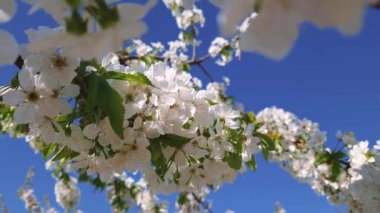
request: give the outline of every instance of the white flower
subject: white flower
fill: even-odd
[[[88,33],[84,35],[78,36],[65,32],[58,32],[53,35],[47,36],[43,39],[41,39],[30,44],[30,49],[36,51],[46,49],[53,47],[64,47],[66,52],[77,55],[83,59],[94,59],[92,58],[100,59],[110,52],[121,49],[124,41],[131,38],[139,36],[146,31],[146,25],[141,20],[145,15],[154,5],[156,1],[154,0],[150,0],[147,4],[142,6],[137,4],[128,3],[124,3],[117,5],[119,17],[118,22],[113,25],[99,31]]]
[[[16,3],[13,1],[15,0],[3,0],[1,1],[0,10],[0,23],[2,23],[10,21],[12,19],[16,12]],[[1,45],[3,49],[4,46]]]
[[[134,172],[138,170],[139,166],[146,164],[150,162],[151,155],[147,148],[149,142],[146,138],[139,136],[137,132],[131,128],[127,128],[124,133],[126,139],[123,141],[124,145],[120,150],[120,153],[116,154],[111,160],[111,164],[114,166],[117,173],[122,173],[126,167],[129,172]]]
[[[240,112],[235,110],[230,106],[225,104],[224,105],[220,104],[222,105],[217,105],[217,106],[213,108],[213,110],[216,115],[216,117],[218,117],[223,119],[226,126],[231,128],[234,129],[238,128],[239,123],[236,119],[240,116]]]
[[[25,70],[19,71],[18,77],[20,84],[20,90],[12,90],[8,92],[3,96],[3,100],[5,104],[17,106],[15,110],[14,117],[14,122],[18,124],[23,124],[28,123],[33,121],[37,121],[45,116],[52,118],[59,114],[62,109],[62,102],[56,97],[55,97],[53,92],[45,89],[43,83],[39,77],[34,75],[30,72]]]
[[[18,45],[16,41],[11,34],[3,30],[0,30],[0,44],[1,48],[0,55],[0,65],[7,64],[13,64],[15,61],[19,53],[19,49]],[[1,13],[1,9],[0,11]]]
[[[32,54],[25,58],[25,69],[31,70],[32,73],[35,74],[39,73],[42,79],[49,88],[53,89],[60,86],[67,86],[71,83],[73,79],[77,74],[74,70],[80,65],[80,59],[72,54],[68,54],[64,51],[58,52],[53,49],[47,49],[49,50],[42,51]]]
[[[72,159],[73,163],[72,168],[75,169],[85,169],[88,175],[97,174],[99,174],[100,181],[107,182],[113,179],[114,173],[114,172],[111,166],[107,161],[103,155],[96,156],[81,152],[79,155]]]
[[[160,42],[152,42],[151,45],[153,47],[159,52],[163,51],[164,49],[164,47],[162,43]]]
[[[240,23],[253,12],[259,13],[252,21],[249,27],[241,37],[241,49],[247,51],[256,51],[273,58],[280,59],[286,56],[298,35],[298,25],[305,21],[309,21],[317,25],[321,28],[332,27],[336,27],[341,32],[348,35],[358,32],[361,26],[363,12],[366,5],[375,1],[371,0],[312,0],[308,1],[300,0],[265,0],[261,1],[255,0],[242,0],[238,1],[215,1],[218,6],[222,8],[219,18],[220,23],[225,34],[232,34]],[[259,11],[254,11],[255,7]]]
[[[380,151],[380,140],[377,140],[376,143],[376,145],[374,145],[374,149],[377,149],[375,150]]]
[[[32,189],[31,189],[24,190],[20,190],[20,198],[24,201],[25,205],[25,209],[29,210],[30,211],[34,211],[39,212],[41,211],[39,202],[38,201],[34,193],[34,190]]]
[[[349,152],[350,162],[351,167],[355,169],[357,169],[368,163],[374,162],[376,160],[372,157],[367,158],[367,153],[369,152],[368,143],[368,141],[360,141],[356,146],[355,144]]]
[[[69,181],[64,181],[60,180],[56,182],[55,187],[55,194],[57,203],[63,208],[67,211],[69,211],[73,209],[77,204],[79,202],[80,192],[76,185],[78,180],[71,178],[70,177]]]
[[[286,213],[286,210],[283,208],[279,202],[276,202],[275,205],[275,213]]]
[[[144,191],[139,193],[136,195],[136,204],[141,208],[143,212],[154,212],[154,210],[156,198],[152,192],[148,191]]]
[[[143,56],[147,54],[152,51],[152,48],[140,40],[134,40],[133,42],[136,46],[136,52],[138,56]]]
[[[208,50],[209,54],[213,57],[216,57],[220,52],[224,48],[228,45],[229,45],[229,42],[225,39],[221,37],[217,37],[212,41],[211,45]]]
[[[54,143],[58,143],[58,144],[62,143],[65,139],[65,135],[64,131],[60,125],[53,120],[47,117],[43,117],[45,118],[42,118],[37,122],[30,123],[29,128],[30,130],[27,137],[26,138],[29,142],[40,139],[41,140],[45,143],[47,144]]]

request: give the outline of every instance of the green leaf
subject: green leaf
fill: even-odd
[[[166,165],[167,160],[166,159],[163,153],[161,148],[161,144],[158,142],[151,142],[149,147],[147,148],[150,150],[151,154],[151,161],[155,168],[155,170],[158,176],[162,179],[167,170]]]
[[[78,10],[81,4],[81,1],[79,0],[66,0],[66,3],[71,7],[76,10],[77,8]]]
[[[96,73],[91,73],[88,81],[89,82],[88,89],[88,95],[86,101],[86,111],[89,113],[93,112],[93,111],[97,104],[97,100],[98,86],[100,77],[95,74]]]
[[[163,155],[160,143],[155,142],[151,142],[149,148],[151,152],[151,157],[152,161],[158,161],[161,156]]]
[[[327,152],[323,152],[323,153],[318,154],[316,157],[314,164],[315,165],[317,166],[325,163],[331,159],[331,154]]]
[[[142,73],[137,72],[133,73],[125,73],[113,71],[108,71],[103,74],[103,76],[107,79],[125,80],[133,83],[137,83],[139,84],[153,86],[153,85],[149,79]]]
[[[87,31],[87,27],[88,19],[83,19],[83,18],[76,9],[72,13],[71,17],[65,19],[65,25],[66,31],[75,35],[79,35],[78,36],[85,34]]]
[[[80,154],[76,152],[71,150],[65,146],[66,147],[64,147],[56,153],[52,159],[52,161],[57,161],[63,159],[71,159],[79,155]]]
[[[179,70],[189,72],[191,70],[191,66],[187,63],[184,63],[180,65]]]
[[[262,154],[265,160],[268,160],[269,158],[269,153],[268,149],[264,146],[263,148],[262,146],[261,152],[262,150]]]
[[[186,204],[188,202],[187,193],[182,192],[182,193],[179,194],[177,199],[177,203],[181,205]]]
[[[56,148],[56,144],[48,144],[50,145],[45,145],[42,147],[43,159],[44,160],[46,160],[52,155]]]
[[[269,152],[270,151],[276,150],[276,145],[272,138],[267,135],[257,132],[255,132],[254,135],[255,136],[260,138],[261,142],[261,144],[267,148]]]
[[[240,137],[237,131],[238,130],[228,128],[227,131],[230,138],[233,142],[239,142]]]
[[[367,160],[371,158],[374,158],[378,155],[376,153],[370,152],[369,151],[365,153],[365,158],[366,156]]]
[[[95,190],[98,190],[103,191],[106,187],[106,183],[102,182],[99,176],[97,176],[97,177],[91,180],[91,184],[95,186]]]
[[[142,59],[147,66],[149,66],[155,63],[156,60],[152,57],[148,55],[147,55],[143,57],[142,58]]]
[[[330,167],[331,174],[330,179],[333,181],[337,181],[338,178],[340,174],[342,167],[340,163],[339,162],[339,161],[334,160],[331,166]]]
[[[98,83],[98,91],[97,95],[99,106],[103,112],[107,115],[108,115],[111,126],[114,131],[119,137],[123,139],[124,137],[123,133],[124,131],[123,126],[125,110],[123,104],[123,100],[119,93],[112,88],[105,79],[100,79]]]
[[[240,154],[236,153],[226,153],[226,156],[225,157],[227,162],[230,167],[231,168],[237,170],[239,170],[241,168],[242,164],[242,156]]]
[[[124,131],[123,127],[124,117],[125,110],[123,104],[123,100],[119,93],[113,89],[103,77],[98,76],[94,73],[90,74],[89,87],[89,93],[87,99],[87,104],[86,109],[87,113],[93,113],[96,106],[98,106],[105,115],[108,116],[111,126],[114,131],[119,137],[123,139],[124,137],[123,133]]]
[[[85,8],[88,13],[94,18],[96,19],[100,26],[104,29],[105,29],[112,26],[119,21],[119,15],[117,7],[115,7],[109,8],[107,4],[103,1],[96,1],[97,5],[97,7],[92,5],[90,5]]]
[[[81,182],[90,182],[91,180],[88,174],[87,173],[82,171],[82,173],[81,171],[78,177],[78,181]]]
[[[346,157],[346,153],[345,153],[341,151],[337,151],[339,152],[334,153],[334,158],[338,159],[338,160],[342,158],[345,158]]]
[[[185,42],[185,43],[189,45],[193,43],[194,33],[191,31],[187,32],[184,32],[182,33],[183,39]]]
[[[17,75],[13,78],[12,78],[11,82],[10,87],[14,89],[20,86],[20,81],[19,83],[18,75]]]
[[[162,135],[159,137],[152,140],[152,143],[160,143],[173,147],[179,148],[188,143],[191,139],[176,135],[172,134],[165,134],[167,135]]]
[[[253,171],[256,171],[257,166],[255,157],[253,154],[251,157],[251,160],[247,162],[246,161],[246,165]]]
[[[243,119],[247,124],[255,124],[256,122],[255,114],[252,112],[246,112],[248,113],[244,114]]]

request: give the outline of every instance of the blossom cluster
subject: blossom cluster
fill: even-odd
[[[132,177],[127,177],[123,174],[107,187],[107,197],[112,207],[113,212],[122,212],[127,211],[131,206],[136,205],[142,212],[151,213],[149,212],[168,213],[168,208],[167,203],[161,202],[155,194],[151,191],[149,189],[145,180],[141,179],[136,182]]]
[[[62,180],[58,180],[55,185],[55,189],[56,201],[61,207],[68,211],[71,211],[78,204],[80,195],[80,192],[76,185],[77,184],[77,180],[73,178],[71,178],[66,181]]]
[[[171,10],[173,17],[175,17],[178,28],[184,30],[195,24],[199,24],[202,28],[204,26],[205,22],[205,18],[203,14],[203,11],[197,8],[194,0],[163,0],[163,1],[167,8]]]
[[[273,107],[264,109],[257,115],[257,119],[262,125],[258,131],[269,135],[274,141],[275,145],[275,149],[269,152],[267,158],[272,161],[281,163],[282,166],[300,181],[308,183],[319,194],[326,196],[330,202],[337,204],[347,204],[351,212],[371,212],[375,209],[379,209],[380,200],[378,187],[379,183],[379,158],[378,145],[375,145],[373,150],[370,150],[368,141],[357,141],[351,133],[338,133],[340,148],[336,150],[331,150],[325,145],[326,139],[324,133],[320,131],[317,124],[305,119],[300,120],[292,113]]]
[[[40,148],[51,150],[50,155],[55,153],[51,160],[65,164],[69,163],[72,170],[85,170],[90,175],[98,175],[103,182],[112,181],[115,174],[122,174],[125,170],[132,173],[140,171],[152,189],[161,192],[185,191],[200,190],[205,184],[218,186],[225,181],[232,181],[238,172],[244,171],[244,164],[251,161],[254,153],[259,152],[258,143],[260,139],[254,136],[255,126],[248,120],[244,120],[245,114],[235,109],[226,97],[224,83],[211,83],[204,89],[200,88],[199,80],[192,77],[189,73],[173,68],[164,62],[155,62],[150,65],[139,60],[130,60],[127,65],[120,64],[120,57],[114,53],[110,53],[103,59],[101,64],[80,62],[79,57],[66,54],[65,49],[49,49],[45,51],[31,52],[25,56],[24,65],[15,78],[18,82],[9,88],[3,96],[3,103],[14,108],[13,120],[16,125],[26,125],[26,139],[34,144],[41,143]],[[36,33],[31,30],[30,37]]]

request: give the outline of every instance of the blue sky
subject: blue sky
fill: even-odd
[[[380,11],[369,9],[365,18],[363,30],[355,37],[343,37],[334,30],[320,30],[308,24],[301,25],[300,36],[291,52],[285,60],[277,62],[256,54],[244,53],[241,61],[235,61],[226,67],[218,67],[209,62],[205,65],[213,77],[219,80],[224,76],[230,77],[231,83],[228,93],[235,96],[236,100],[244,104],[247,110],[258,111],[266,107],[275,105],[295,113],[301,118],[305,117],[319,123],[321,129],[328,132],[329,145],[336,141],[334,134],[337,130],[354,131],[359,139],[367,139],[373,142],[380,137],[380,71],[379,67],[380,33]],[[212,194],[214,212],[223,212],[227,209],[232,209],[238,212],[273,212],[275,202],[279,200],[290,213],[307,212],[311,213],[328,212],[339,212],[343,207],[330,206],[324,197],[318,197],[307,185],[299,183],[275,164],[266,162],[259,158],[257,171],[240,175],[234,183],[225,185],[217,192]],[[23,183],[28,168],[33,165],[37,168],[33,184],[40,201],[46,193],[54,201],[54,182],[49,172],[45,171],[42,156],[34,154],[23,139],[12,139],[3,135],[0,139],[0,161],[3,166],[0,178],[0,191],[3,195],[10,212],[24,212],[23,204],[18,198],[16,192]],[[150,12],[146,19],[150,28],[143,41],[166,41],[176,39],[175,23],[170,14],[161,3]],[[14,33],[19,42],[25,42],[26,38],[23,32],[26,28],[38,26],[42,23],[49,26],[54,26],[43,12],[30,16],[26,15],[28,7],[20,4],[18,16],[11,22],[0,26],[1,29],[6,29]],[[81,185],[82,195],[79,207],[86,212],[110,212],[105,196],[86,185]],[[208,44],[219,33],[215,20],[217,10],[204,0],[201,4],[207,17],[206,25],[199,36],[204,42],[197,55],[206,53]],[[14,66],[0,68],[1,75],[0,84],[5,84],[17,70]],[[206,81],[205,76],[196,68],[191,72]]]

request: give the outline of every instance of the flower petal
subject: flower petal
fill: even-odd
[[[17,105],[21,103],[25,100],[25,93],[22,92],[17,90],[12,90],[3,95],[3,102],[8,105],[13,105],[13,106]]]
[[[60,92],[60,93],[62,96],[72,98],[78,96],[80,92],[80,87],[78,85],[74,84],[69,84],[69,85],[63,88]]]
[[[16,41],[11,34],[3,30],[0,30],[0,45],[1,49],[0,56],[0,65],[3,64],[13,64],[15,61],[19,53],[19,49],[18,45]],[[1,8],[0,10],[0,17],[1,15]],[[0,18],[1,20],[1,16]]]
[[[0,10],[0,23],[2,23],[7,22],[11,20],[15,14],[16,10],[16,5],[14,1],[15,0],[3,0],[1,1]]]
[[[24,90],[28,91],[32,91],[34,89],[35,85],[35,78],[31,72],[26,70],[23,70],[19,72],[18,77],[20,84],[20,85]]]
[[[14,114],[14,122],[17,124],[25,124],[35,120],[39,113],[34,104],[23,104],[16,108]]]

